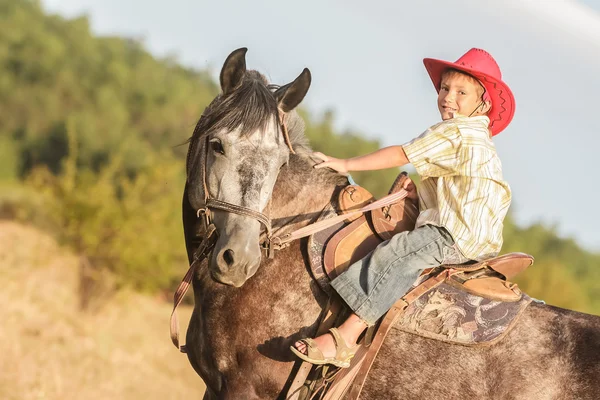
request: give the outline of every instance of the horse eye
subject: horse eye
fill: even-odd
[[[220,141],[218,139],[214,139],[210,141],[210,145],[213,151],[220,154],[224,154],[224,150],[222,145]]]

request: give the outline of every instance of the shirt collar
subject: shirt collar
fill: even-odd
[[[469,117],[465,115],[459,114],[455,114],[454,120],[465,119],[467,119],[471,121],[476,121],[476,120],[484,122],[487,126],[489,126],[490,120],[488,116],[484,115]]]

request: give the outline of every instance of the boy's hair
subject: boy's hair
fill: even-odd
[[[477,88],[477,94],[480,99],[486,100],[484,97],[485,89],[479,80],[473,76],[457,69],[451,68],[447,68],[442,74],[441,80],[447,77],[451,77],[459,75],[466,76],[470,82],[474,84]]]

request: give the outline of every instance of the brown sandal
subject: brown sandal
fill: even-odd
[[[336,350],[336,354],[335,357],[325,358],[313,339],[307,338],[299,340],[307,346],[306,355],[293,346],[290,347],[293,353],[303,360],[316,365],[331,364],[340,368],[346,368],[350,367],[350,363],[356,352],[359,346],[349,347],[341,336],[336,328],[331,328],[329,331],[333,338]]]

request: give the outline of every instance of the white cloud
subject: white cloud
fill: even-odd
[[[574,43],[568,42],[575,45],[579,44],[584,48],[590,45],[600,49],[600,14],[590,7],[575,0],[512,0],[506,3],[506,5],[527,13],[528,17],[537,22],[543,22],[547,24],[544,30],[544,34],[551,34],[556,37],[562,34],[566,34],[579,41]],[[537,24],[533,24],[532,29],[538,29]]]

